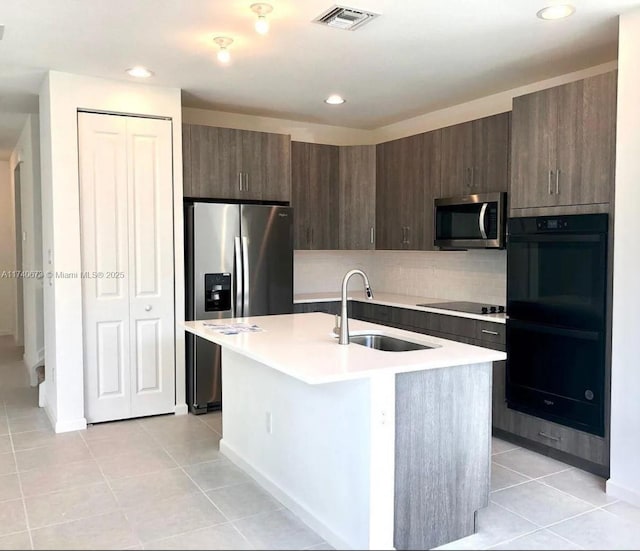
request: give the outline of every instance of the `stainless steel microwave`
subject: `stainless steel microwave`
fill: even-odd
[[[449,198],[434,199],[434,213],[435,234],[434,245],[444,249],[505,248],[506,204],[506,193],[501,192],[480,194]]]

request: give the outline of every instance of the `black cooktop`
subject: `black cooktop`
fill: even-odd
[[[490,305],[482,303],[467,302],[463,301],[459,301],[457,302],[443,302],[435,303],[419,304],[416,306],[429,307],[443,309],[475,314],[484,314],[505,313],[505,306]]]

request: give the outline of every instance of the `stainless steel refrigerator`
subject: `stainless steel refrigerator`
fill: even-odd
[[[281,206],[192,202],[185,204],[186,320],[217,319],[289,313],[293,312],[293,208]],[[188,405],[192,413],[201,413],[221,407],[222,394],[221,377],[221,351],[219,346],[186,332],[187,390]]]

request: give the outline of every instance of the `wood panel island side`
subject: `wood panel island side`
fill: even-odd
[[[223,416],[223,438],[220,443],[221,452],[274,495],[333,546],[342,549],[429,549],[474,533],[476,512],[489,504],[490,474],[492,362],[506,359],[505,353],[350,319],[351,337],[360,334],[383,334],[432,347],[408,352],[386,352],[355,344],[339,345],[332,332],[334,317],[320,312],[223,320],[218,323],[244,322],[260,326],[261,332],[226,335],[211,329],[203,321],[185,322],[186,331],[222,346]]]

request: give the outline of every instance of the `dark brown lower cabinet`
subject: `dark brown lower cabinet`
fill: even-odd
[[[609,476],[609,447],[606,439],[531,416],[508,408],[505,397],[506,381],[506,361],[494,362],[493,371],[492,422],[494,434],[520,445],[602,476]],[[506,351],[506,325],[450,315],[443,315],[417,310],[392,307],[355,301],[352,305],[352,317],[371,322],[502,351]]]

